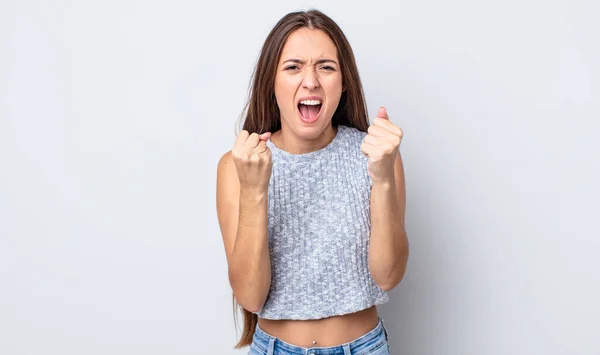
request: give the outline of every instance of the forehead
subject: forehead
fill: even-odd
[[[282,50],[281,61],[291,58],[303,59],[320,58],[337,59],[337,48],[333,42],[326,33],[321,30],[305,28],[301,28],[291,33],[286,41]]]

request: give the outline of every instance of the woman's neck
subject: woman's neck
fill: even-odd
[[[319,150],[330,144],[337,134],[337,128],[334,128],[331,124],[314,138],[308,139],[297,136],[293,131],[284,127],[272,134],[271,141],[280,149],[293,154],[305,154]]]

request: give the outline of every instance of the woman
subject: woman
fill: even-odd
[[[353,53],[345,36],[336,23],[319,11],[289,13],[277,23],[265,41],[254,74],[243,129],[239,134],[232,150],[222,157],[217,167],[217,211],[225,248],[234,300],[241,306],[244,317],[244,331],[236,348],[250,345],[250,354],[389,354],[388,335],[375,307],[389,300],[386,292],[398,285],[404,275],[408,256],[408,244],[405,228],[405,192],[403,168],[399,150],[403,130],[390,122],[384,107],[380,108],[373,124],[369,124],[364,96]]]

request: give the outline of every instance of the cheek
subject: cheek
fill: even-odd
[[[280,109],[289,109],[290,103],[294,104],[295,98],[294,100],[298,87],[298,80],[292,77],[276,77],[275,84],[275,93],[278,104],[280,107]]]
[[[335,76],[337,77],[333,77],[329,78],[332,80],[327,80],[326,83],[326,87],[324,88],[327,94],[327,97],[331,99],[337,100],[341,97],[342,91],[342,80],[341,76]]]

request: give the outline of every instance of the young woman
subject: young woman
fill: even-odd
[[[241,306],[244,317],[244,331],[236,348],[250,345],[250,354],[389,354],[388,335],[376,307],[388,300],[387,292],[399,284],[404,274],[408,257],[408,244],[405,228],[405,196],[404,173],[399,148],[403,131],[389,120],[386,110],[382,106],[370,126],[361,83],[352,50],[344,34],[334,21],[319,11],[292,12],[281,19],[266,38],[254,74],[244,124],[231,151],[222,156],[217,169],[217,209],[229,270],[229,278],[235,301]]]

